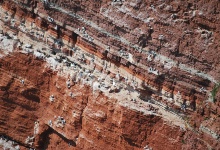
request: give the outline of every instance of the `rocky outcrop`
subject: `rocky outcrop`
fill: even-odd
[[[169,121],[163,119],[164,115],[158,115],[163,112],[153,113],[150,111],[154,109],[152,105],[145,102],[136,102],[142,105],[139,110],[135,110],[129,107],[135,104],[123,101],[130,104],[128,106],[121,104],[121,100],[110,99],[101,93],[97,93],[94,95],[89,87],[77,84],[72,85],[70,89],[66,90],[65,78],[59,76],[49,69],[45,68],[45,63],[35,58],[31,55],[16,53],[14,55],[4,58],[1,62],[1,93],[1,121],[0,132],[14,140],[29,147],[34,147],[38,149],[54,149],[55,147],[59,149],[105,149],[141,149],[147,145],[150,148],[161,149],[165,146],[169,149],[179,149],[186,146],[194,146],[205,149],[207,148],[207,143],[203,141],[192,139],[199,136],[183,126],[181,128],[171,123],[172,119]],[[54,94],[54,100],[52,103],[49,98]],[[143,110],[150,110],[141,112],[141,107],[148,106]],[[71,91],[74,96],[69,96]],[[191,140],[189,140],[188,134],[190,134]],[[20,81],[24,79],[24,84]],[[186,144],[190,141],[190,145]],[[211,143],[215,145],[216,143]]]
[[[25,146],[40,149],[54,149],[55,145],[59,149],[69,148],[84,149],[103,149],[107,146],[111,149],[141,149],[146,148],[161,149],[165,147],[169,149],[214,149],[219,147],[219,122],[214,120],[219,120],[219,91],[215,97],[211,97],[211,91],[219,81],[219,46],[218,42],[219,36],[218,1],[208,2],[204,1],[196,2],[169,2],[115,1],[111,2],[103,1],[51,1],[28,1],[10,0],[1,2],[1,10],[0,29],[2,33],[0,39],[1,72],[0,93],[2,106],[0,133],[7,136]]]

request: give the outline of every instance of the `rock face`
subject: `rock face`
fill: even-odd
[[[69,149],[141,149],[147,145],[156,149],[161,149],[165,146],[169,149],[180,149],[184,147],[187,142],[189,134],[195,138],[199,137],[188,129],[181,128],[172,124],[168,121],[163,120],[160,115],[153,113],[143,114],[145,113],[135,110],[129,109],[129,107],[124,106],[116,100],[108,98],[101,93],[97,93],[93,95],[91,89],[87,86],[83,86],[76,84],[66,91],[65,79],[59,76],[55,73],[45,67],[45,63],[41,60],[36,59],[31,55],[16,53],[14,55],[6,57],[1,61],[1,92],[1,121],[0,132],[18,142],[28,147],[34,147],[38,149]],[[207,149],[206,143],[202,141],[197,141],[191,137],[188,147],[195,148]],[[54,101],[50,103],[49,96],[54,94]],[[63,118],[66,123],[58,122],[59,118]],[[73,92],[75,96],[70,98],[69,91]],[[27,141],[28,137],[34,137],[33,144],[31,140]],[[23,85],[20,81],[25,80]]]
[[[0,7],[0,124],[0,148],[23,149],[29,148],[42,149],[159,149],[220,149],[220,117],[220,93],[218,89],[220,77],[220,58],[219,38],[220,25],[219,14],[220,6],[218,0],[196,2],[198,1],[140,1],[136,0],[124,1],[86,1],[46,0],[42,1],[34,0],[2,0]]]

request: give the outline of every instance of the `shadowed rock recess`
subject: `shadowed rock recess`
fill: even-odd
[[[31,149],[42,150],[149,150],[220,150],[220,4],[219,0],[190,0],[186,1],[152,0],[6,0],[0,0],[0,149],[21,150]]]

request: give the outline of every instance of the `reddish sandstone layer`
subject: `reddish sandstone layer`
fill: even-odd
[[[38,38],[33,35],[28,36],[45,42],[53,48],[59,48],[52,39],[45,40],[49,36],[61,40],[66,47],[58,49],[67,55],[73,56],[71,48],[76,45],[88,52],[112,63],[123,69],[142,80],[148,92],[145,96],[156,100],[175,110],[177,114],[181,111],[179,106],[174,105],[173,102],[169,102],[167,98],[174,99],[176,95],[181,94],[180,104],[184,102],[189,103],[185,117],[186,121],[198,132],[204,133],[195,136],[192,132],[185,133],[183,138],[178,134],[173,137],[175,133],[169,134],[172,127],[163,125],[161,118],[154,118],[149,120],[148,116],[141,116],[138,112],[134,112],[122,107],[116,109],[116,102],[109,101],[105,96],[99,96],[109,102],[119,113],[122,117],[122,126],[114,125],[114,115],[105,111],[109,109],[107,104],[100,102],[100,106],[93,102],[94,100],[91,95],[85,92],[89,87],[83,90],[85,95],[78,98],[73,102],[78,102],[77,105],[69,105],[72,107],[77,107],[80,117],[73,121],[75,127],[67,126],[64,137],[59,133],[63,130],[53,130],[46,125],[51,118],[56,114],[71,116],[73,112],[66,113],[68,110],[67,104],[72,103],[72,100],[67,97],[63,97],[64,91],[58,91],[58,98],[63,99],[55,106],[51,106],[48,100],[50,94],[57,91],[52,88],[57,78],[62,86],[65,86],[65,80],[58,77],[49,70],[43,70],[44,67],[38,68],[42,62],[33,60],[29,57],[25,58],[22,54],[18,56],[22,57],[13,60],[9,58],[2,60],[1,83],[2,87],[1,91],[2,113],[2,128],[1,132],[23,143],[27,137],[32,133],[34,121],[39,119],[42,124],[42,137],[39,137],[39,143],[35,142],[36,146],[44,146],[53,149],[53,146],[43,145],[42,141],[47,140],[51,137],[50,143],[56,143],[64,140],[60,146],[67,146],[70,140],[75,140],[81,131],[88,139],[79,138],[75,148],[86,149],[102,149],[109,145],[117,149],[128,149],[144,147],[147,144],[156,149],[160,149],[166,146],[171,145],[168,149],[179,148],[191,149],[195,145],[196,149],[207,149],[207,145],[218,149],[215,138],[213,140],[210,134],[213,131],[219,134],[218,124],[220,109],[220,92],[218,92],[215,99],[215,103],[207,101],[210,96],[209,94],[215,84],[212,80],[190,73],[178,67],[182,64],[186,64],[191,67],[210,76],[218,82],[220,77],[219,66],[219,6],[218,1],[206,2],[207,1],[167,2],[163,3],[158,1],[151,2],[139,1],[132,1],[117,5],[113,5],[106,1],[95,2],[85,1],[76,1],[72,2],[60,0],[56,1],[56,5],[59,9],[45,7],[41,1],[24,1],[14,0],[21,3],[14,3],[11,1],[6,1],[1,5],[4,11],[6,11],[16,19],[15,28],[9,27],[11,23],[7,22],[4,25],[5,32],[18,34],[22,32],[17,27],[25,20],[25,25],[29,26],[34,23],[38,29],[45,33],[44,37]],[[169,62],[147,61],[149,54],[139,52],[132,46],[136,44],[144,49],[151,49],[157,53],[168,57],[177,62],[178,66],[169,68]],[[132,43],[129,46],[116,38],[100,31],[85,20],[91,21],[107,32],[117,36],[122,37]],[[90,111],[95,112],[101,108],[107,116],[104,120],[92,121],[97,119],[90,116],[86,108]],[[118,55],[118,51],[122,49],[130,53],[134,56],[134,63],[130,62]],[[90,131],[87,126],[107,123],[101,134],[97,131]],[[87,33],[95,39],[93,42],[84,37],[77,29],[85,26]],[[147,69],[141,67],[137,64],[141,64],[147,67],[153,67],[160,71],[160,75],[150,74]],[[21,126],[16,126],[11,123],[11,118],[7,123],[7,116],[12,114],[12,121],[16,120],[20,125],[22,118],[28,117],[24,121]],[[123,122],[123,120],[131,121],[130,114],[133,118],[144,117],[134,122],[137,123],[135,127]],[[20,77],[28,81],[28,86],[24,87],[20,86]],[[146,128],[150,130],[150,135],[147,131],[142,134],[136,126]],[[75,13],[83,18],[72,17],[70,12],[66,14],[61,9]],[[154,126],[142,125],[141,120],[146,120],[146,122],[154,122]],[[48,15],[54,19],[52,23],[47,20]],[[110,52],[105,51],[106,46],[112,47]],[[96,69],[103,70],[103,66],[99,66],[95,64]],[[137,133],[141,137],[134,138],[133,132]],[[27,64],[31,65],[34,69],[28,70]],[[209,92],[202,92],[198,89],[204,88]],[[95,138],[96,144],[88,142]],[[127,134],[123,132],[126,128],[130,129]],[[160,40],[159,35],[163,35],[165,39]],[[143,18],[152,19],[154,20],[143,21]],[[75,89],[82,90],[76,84]],[[168,137],[172,139],[169,141],[163,139]],[[91,64],[89,60],[85,60],[87,64]],[[110,137],[101,137],[106,134]],[[147,18],[143,12],[147,12]],[[116,121],[120,117],[116,115]],[[173,140],[175,145],[170,144]],[[28,61],[23,62],[21,58]],[[43,136],[48,138],[42,140]],[[179,133],[180,129],[175,129]],[[156,133],[153,135],[154,128]],[[44,110],[48,107],[48,111]],[[67,134],[68,129],[70,133]],[[161,135],[158,133],[165,133]],[[112,76],[116,75],[111,73]]]
[[[97,99],[91,94],[89,87],[83,87],[79,85],[72,86],[70,90],[75,93],[80,92],[80,95],[74,98],[70,98],[66,93],[65,88],[66,84],[64,79],[58,76],[53,72],[45,67],[43,62],[25,54],[16,53],[7,57],[0,61],[1,65],[1,93],[0,102],[1,120],[0,133],[3,133],[17,141],[23,144],[27,136],[33,135],[35,121],[39,120],[39,133],[35,139],[33,147],[40,149],[71,149],[140,149],[147,145],[155,149],[180,149],[186,147],[189,149],[207,149],[207,144],[200,140],[201,137],[190,131],[184,131],[177,127],[163,121],[160,117],[152,115],[144,115],[137,111],[127,109],[117,104],[117,100],[107,98],[99,93]],[[49,120],[54,121],[57,115],[66,118],[66,124],[64,128],[53,127],[53,129],[47,125]],[[54,103],[50,103],[48,99],[52,92],[56,98]],[[20,79],[25,79],[25,83],[23,86],[20,82]],[[217,146],[216,143],[212,143],[212,146]]]

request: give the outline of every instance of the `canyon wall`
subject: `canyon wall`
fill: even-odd
[[[9,147],[16,149],[34,148],[39,149],[185,149],[219,149],[220,129],[219,117],[220,111],[220,92],[216,91],[213,97],[213,90],[219,83],[220,78],[219,17],[220,6],[218,0],[212,1],[190,1],[186,2],[180,1],[140,1],[136,0],[124,1],[84,1],[46,0],[42,1],[34,0],[2,0],[0,7],[0,97],[0,130],[2,147]]]

